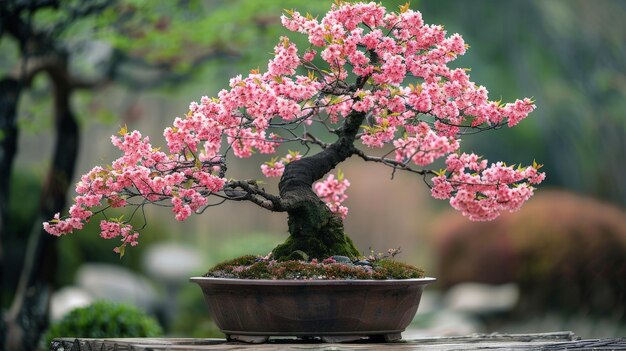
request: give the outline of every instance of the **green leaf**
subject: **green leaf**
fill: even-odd
[[[125,251],[126,245],[125,243],[123,244],[122,245],[118,247],[119,251],[120,259],[125,255]]]
[[[276,157],[272,157],[270,160],[270,161],[265,162],[265,164],[271,167],[273,167],[275,164],[278,158]]]
[[[338,169],[337,178],[340,182],[341,181],[344,179],[344,174],[341,169]]]

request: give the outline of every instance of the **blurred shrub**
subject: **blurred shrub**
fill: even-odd
[[[435,238],[438,255],[438,284],[445,288],[461,282],[478,282],[496,284],[515,282],[519,284],[522,293],[519,309],[525,313],[541,312],[552,309],[567,312],[600,314],[626,320],[626,213],[621,209],[596,200],[564,192],[542,190],[517,214],[505,215],[493,222],[471,223],[457,214],[444,216],[440,219]]]
[[[207,306],[205,302],[203,293],[199,286],[194,283],[185,285],[178,294],[179,304],[179,309],[174,318],[169,332],[175,336],[201,338],[224,338],[224,335],[210,318]]]
[[[54,338],[67,337],[77,338],[82,337],[86,338],[125,337],[154,337],[162,335],[163,332],[161,327],[156,320],[135,307],[129,305],[117,304],[105,301],[99,301],[89,306],[74,309],[69,313],[60,321],[53,324],[45,335],[46,349]]]

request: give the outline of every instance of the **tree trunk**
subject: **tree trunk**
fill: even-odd
[[[79,140],[78,126],[70,105],[71,88],[68,81],[67,62],[63,57],[54,66],[46,69],[53,86],[56,141],[52,163],[48,172],[43,189],[38,216],[35,220],[30,235],[24,265],[12,305],[5,317],[7,337],[5,350],[35,350],[41,333],[48,327],[48,306],[50,294],[56,278],[57,260],[56,238],[48,234],[44,231],[41,223],[64,209],[66,202],[66,196],[75,168]]]
[[[352,112],[347,118],[342,128],[338,131],[339,139],[319,153],[288,164],[279,183],[279,189],[281,198],[286,205],[288,214],[289,236],[287,240],[273,250],[273,256],[280,260],[292,259],[313,258],[323,259],[335,255],[347,256],[353,258],[360,254],[349,237],[345,235],[342,220],[331,212],[325,204],[312,190],[313,183],[318,180],[340,163],[354,154],[355,149],[353,145],[356,135],[365,115],[359,112]]]
[[[21,87],[17,80],[10,78],[5,78],[0,81],[0,284],[4,284],[4,249],[2,244],[5,237],[9,199],[10,181],[11,173],[14,157],[17,151],[17,140],[18,132],[16,124],[16,110]]]

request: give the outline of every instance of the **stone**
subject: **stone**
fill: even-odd
[[[157,301],[157,293],[151,282],[147,278],[127,269],[115,265],[98,263],[83,264],[76,273],[76,283],[78,287],[86,291],[95,299],[103,299],[116,302],[132,304],[146,311],[151,311],[155,308]]]
[[[92,295],[84,289],[74,286],[68,286],[55,291],[50,298],[50,317],[51,321],[57,321],[62,319],[67,313],[76,308],[88,306],[95,301]]]
[[[338,263],[352,263],[352,262],[349,257],[345,256],[337,255],[333,256],[332,255],[333,260],[334,260]]]
[[[154,244],[147,248],[143,261],[143,265],[147,273],[152,277],[160,281],[168,282],[177,282],[180,284],[186,283],[186,278],[196,274],[202,274],[206,267],[202,255],[197,249],[177,243],[161,243]]]
[[[474,283],[462,283],[454,286],[445,294],[444,301],[444,305],[451,310],[472,315],[482,315],[494,313],[507,312],[513,310],[518,302],[520,295],[518,286],[512,283],[499,285],[494,285]]]

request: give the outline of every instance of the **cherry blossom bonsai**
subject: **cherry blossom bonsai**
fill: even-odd
[[[425,24],[420,13],[404,5],[396,12],[389,12],[379,3],[338,3],[321,20],[289,10],[281,18],[283,27],[308,36],[309,47],[300,49],[286,37],[281,37],[265,70],[252,70],[248,75],[232,77],[228,89],[221,90],[215,98],[204,97],[190,104],[188,112],[163,131],[169,152],[155,147],[137,131],[128,131],[125,126],[110,140],[123,154],[109,165],[97,166],[81,177],[76,187],[77,195],[67,217],[57,215],[43,226],[48,233],[59,236],[78,230],[95,215],[105,214],[100,224],[102,238],[121,241],[114,250],[123,256],[126,247],[138,245],[139,233],[128,222],[147,204],[169,205],[179,222],[223,201],[249,201],[269,211],[288,213],[289,237],[272,251],[273,260],[286,260],[305,256],[322,260],[334,255],[356,257],[361,255],[344,231],[343,220],[349,211],[343,204],[349,183],[340,172],[337,176],[328,173],[351,156],[413,174],[428,184],[435,199],[449,200],[451,206],[473,221],[492,220],[505,211],[514,212],[533,195],[534,187],[546,177],[536,162],[527,167],[506,165],[502,162],[490,163],[476,154],[461,152],[461,135],[515,126],[536,107],[529,97],[510,103],[489,100],[487,89],[472,82],[466,68],[452,68],[448,65],[469,48],[459,34],[448,35],[442,26]],[[254,152],[269,156],[259,169],[265,177],[280,177],[278,193],[273,194],[263,188],[260,181],[250,179],[240,180],[228,178],[228,157],[249,158]],[[131,215],[124,218],[105,217],[107,209],[128,207]],[[302,151],[291,151],[289,144]]]

